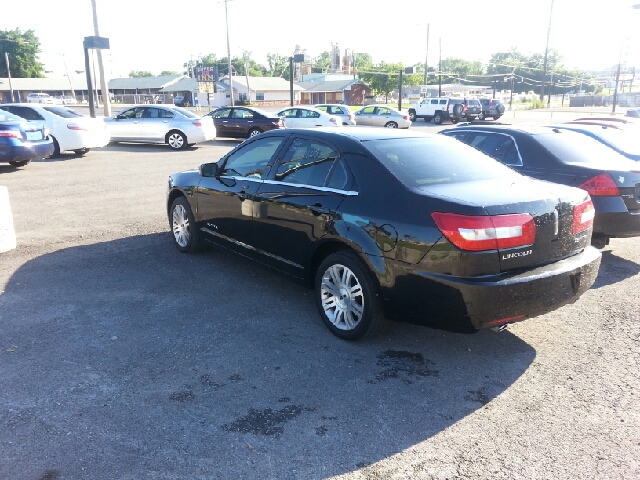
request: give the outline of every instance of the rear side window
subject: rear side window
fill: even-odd
[[[428,185],[456,183],[499,178],[520,177],[517,173],[488,156],[460,142],[445,136],[437,136],[426,138],[399,138],[384,140],[367,141],[362,144],[391,171],[401,182],[410,187],[419,187]]]
[[[44,107],[44,111],[45,110],[58,116],[64,118],[69,118],[82,117],[83,115],[70,109],[61,107]]]
[[[448,104],[447,103],[447,100],[445,99],[443,99],[439,101],[439,104],[444,105]]]
[[[620,168],[627,169],[630,161],[609,147],[594,139],[586,135],[579,133],[564,130],[560,130],[560,133],[538,134],[533,137],[546,149],[563,163],[601,164],[605,159],[612,169],[616,167],[613,162],[621,162]]]
[[[522,164],[514,140],[509,136],[501,134],[487,133],[472,133],[469,137],[468,143],[484,153],[507,165],[512,165],[521,166]]]

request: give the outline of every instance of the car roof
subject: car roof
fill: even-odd
[[[308,135],[317,135],[329,139],[333,137],[348,138],[358,141],[383,140],[397,138],[425,138],[436,137],[437,134],[397,129],[374,128],[353,126],[354,127],[318,127],[310,129],[281,129],[265,132],[259,136],[278,135],[285,133]]]
[[[547,134],[552,132],[553,127],[545,126],[523,125],[480,125],[470,124],[468,125],[460,125],[452,129],[447,129],[442,131],[469,130],[498,131],[516,131],[530,135]]]

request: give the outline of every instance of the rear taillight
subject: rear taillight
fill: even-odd
[[[406,114],[405,116],[403,116],[404,121],[405,120],[409,120],[409,118]]]
[[[191,123],[197,127],[202,127],[202,122],[200,121],[195,121]]]
[[[578,187],[588,192],[592,196],[619,196],[620,192],[617,185],[609,174],[600,174],[586,181]]]
[[[337,126],[337,119],[334,117],[333,117],[329,119],[330,122],[336,124]]]
[[[533,218],[530,214],[522,214],[487,216],[471,216],[438,212],[433,212],[432,216],[437,226],[449,241],[462,250],[479,251],[502,249],[531,245],[535,242],[536,230]]]
[[[595,213],[595,209],[591,200],[589,200],[579,204],[574,207],[574,216],[572,229],[572,233],[576,234],[586,230],[592,226],[594,221]]]
[[[0,137],[9,138],[21,138],[22,136],[20,132],[21,131],[11,130],[0,130]]]
[[[67,123],[67,128],[73,130],[88,130],[87,128],[82,126],[75,123],[69,123],[68,125]]]
[[[350,112],[348,115],[348,118],[349,120],[353,120],[353,116]]]
[[[450,106],[448,103],[447,106],[446,111],[449,112],[449,108]]]

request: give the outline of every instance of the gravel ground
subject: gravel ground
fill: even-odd
[[[19,170],[0,165],[0,183],[9,190],[19,248],[0,255],[0,479],[325,479],[640,479],[640,400],[639,395],[640,239],[613,240],[606,249],[597,283],[579,301],[560,310],[512,326],[506,331],[459,335],[396,322],[382,337],[351,344],[333,337],[320,322],[310,291],[242,258],[218,249],[194,256],[179,254],[170,241],[164,205],[167,175],[220,157],[237,142],[219,140],[179,154],[161,146],[120,145],[90,152],[85,158],[66,154],[60,160],[35,162]]]

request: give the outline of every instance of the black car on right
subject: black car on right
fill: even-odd
[[[589,193],[596,209],[592,241],[597,246],[607,245],[610,238],[640,237],[640,168],[637,162],[631,161],[595,139],[579,133],[557,128],[530,126],[480,126],[474,125],[442,130],[441,134],[453,137],[489,155],[523,174],[534,178],[581,188]]]

